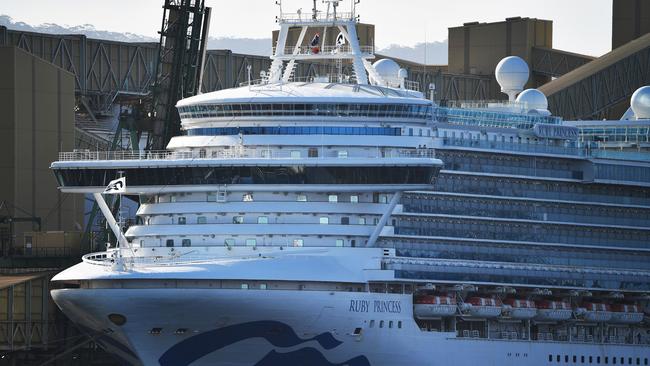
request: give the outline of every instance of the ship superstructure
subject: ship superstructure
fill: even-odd
[[[94,253],[53,279],[62,287],[51,294],[62,310],[110,350],[133,364],[314,365],[449,365],[648,364],[650,336],[646,313],[649,297],[650,154],[645,151],[648,132],[643,100],[622,122],[563,121],[549,114],[544,96],[536,90],[521,91],[529,73],[519,58],[504,59],[496,74],[510,101],[437,105],[425,97],[393,60],[372,61],[372,47],[361,47],[357,41],[355,1],[349,13],[338,12],[339,1],[329,1],[326,13],[280,14],[280,30],[270,71],[240,87],[191,97],[177,102],[184,134],[173,138],[164,152],[64,152],[52,166],[63,192],[93,194],[117,239],[105,252]],[[123,232],[105,201],[106,185],[120,181],[119,193],[139,197],[138,222]],[[338,72],[299,81],[293,77],[294,65],[302,59],[334,60]],[[621,145],[613,152],[594,128],[636,128],[636,145]],[[289,28],[301,28],[296,44],[287,44]],[[344,62],[351,66],[353,75],[340,74]],[[309,40],[306,36],[314,27],[323,33]],[[325,37],[337,39],[332,46]]]

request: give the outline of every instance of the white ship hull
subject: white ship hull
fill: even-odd
[[[99,341],[110,346],[129,361],[146,365],[352,365],[477,365],[548,365],[550,356],[555,364],[558,356],[564,364],[565,357],[600,357],[641,359],[650,358],[650,348],[636,345],[614,345],[527,341],[472,339],[457,338],[455,333],[421,331],[413,319],[411,295],[344,292],[309,291],[193,289],[64,289],[53,291],[53,297],[67,315],[84,327],[102,333]],[[123,314],[128,321],[118,328],[106,318],[109,313]],[[163,328],[158,336],[150,334],[152,328]],[[174,334],[179,329],[188,329],[184,334]],[[361,328],[361,334],[355,335],[355,328]],[[110,327],[114,333],[105,334]],[[374,319],[374,327],[368,326]]]

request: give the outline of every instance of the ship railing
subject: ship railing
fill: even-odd
[[[278,50],[282,51],[282,56],[301,55],[311,55],[316,56],[320,55],[353,54],[354,52],[353,48],[348,44],[341,45],[337,45],[315,46],[303,45],[295,47],[291,46],[278,49],[276,45],[272,49],[272,55],[278,55]],[[374,46],[360,46],[360,52],[363,54],[374,54]]]
[[[348,21],[354,21],[355,19],[354,13],[350,12],[337,12],[335,19],[333,13],[321,12],[317,13],[315,17],[312,13],[283,13],[278,17],[279,22],[284,23],[293,23],[316,22],[325,22]]]
[[[436,158],[434,149],[423,148],[417,149],[402,149],[378,148],[367,151],[363,150],[363,155],[358,155],[346,150],[341,150],[318,148],[309,151],[307,156],[295,151],[280,150],[268,148],[243,148],[234,146],[227,149],[188,151],[122,151],[86,151],[60,152],[58,161],[93,161],[136,160],[140,161],[163,160],[187,160],[242,159],[289,159],[293,160],[302,159],[357,159],[380,158]]]
[[[288,82],[298,82],[311,83],[315,82],[326,83],[352,84],[356,84],[356,79],[348,75],[342,74],[327,74],[329,75],[317,76],[292,76]],[[240,83],[239,86],[275,86],[276,84],[268,84],[268,78],[262,78],[260,79],[256,79]]]
[[[540,109],[546,109],[544,105],[518,101],[498,100],[445,100],[443,107],[469,109],[488,109],[492,110],[499,109],[506,111],[518,113],[526,113],[531,110]]]
[[[552,145],[536,143],[496,141],[483,140],[477,139],[453,138],[445,137],[443,140],[443,146],[452,146],[507,151],[561,155],[577,156],[584,157],[588,155],[586,149],[577,147],[556,145]]]

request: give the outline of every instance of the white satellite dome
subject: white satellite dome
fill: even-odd
[[[514,100],[517,93],[523,90],[524,86],[528,80],[529,76],[529,69],[527,63],[521,58],[517,56],[510,56],[501,60],[496,67],[495,74],[497,81],[501,87],[501,91],[509,95],[510,100]]]
[[[517,96],[516,101],[520,103],[525,103],[531,109],[537,109],[548,110],[548,102],[546,96],[540,91],[536,89],[526,89]]]
[[[395,87],[399,87],[400,83],[399,79],[400,67],[394,60],[387,58],[376,61],[373,65],[374,68],[379,75],[388,86]]]
[[[637,119],[650,119],[650,86],[643,86],[634,92],[631,98],[631,107]]]

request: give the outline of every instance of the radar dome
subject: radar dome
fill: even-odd
[[[510,101],[514,100],[517,93],[521,91],[528,80],[529,76],[529,69],[527,63],[521,58],[517,56],[510,56],[501,60],[496,67],[495,74],[497,80],[501,87],[501,91],[508,94]]]
[[[392,59],[383,59],[376,61],[373,65],[374,68],[379,75],[388,86],[398,87],[400,83],[398,79],[399,79],[400,66]]]
[[[631,107],[637,119],[650,119],[650,86],[645,86],[636,90],[633,94],[631,98]]]
[[[544,110],[548,109],[548,102],[546,96],[540,91],[536,89],[526,89],[517,96],[516,101],[521,103],[525,103],[529,109],[540,109]]]

